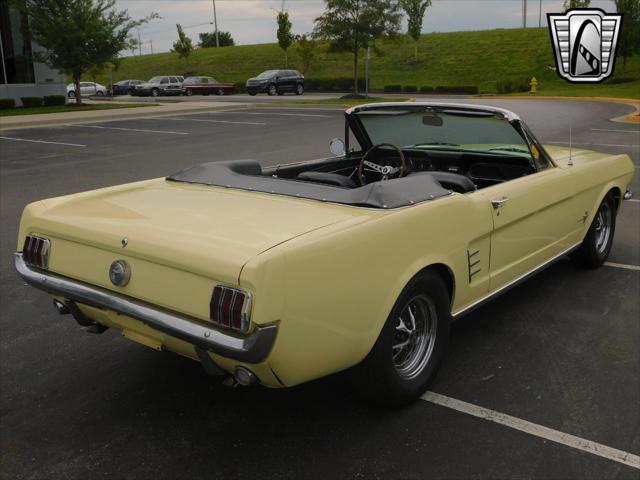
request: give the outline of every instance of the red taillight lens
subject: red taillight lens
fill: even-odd
[[[240,331],[244,333],[248,331],[250,322],[251,294],[247,292],[234,288],[219,285],[214,288],[210,304],[210,318],[214,323]]]
[[[50,246],[50,242],[48,239],[30,235],[25,238],[25,242],[23,248],[23,258],[26,263],[31,266],[42,269],[48,269]]]

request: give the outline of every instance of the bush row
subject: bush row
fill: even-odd
[[[384,86],[384,93],[418,93],[416,92],[424,93],[449,94],[477,94],[479,90],[477,86],[436,86],[435,88],[430,86],[423,86],[419,87],[414,85],[403,85],[393,84]]]
[[[530,78],[519,78],[517,79],[505,79],[497,81],[496,84],[497,93],[505,93],[526,92],[530,91]]]
[[[21,100],[23,107],[28,108],[46,106],[44,107],[66,105],[66,97],[63,95],[48,95],[50,96],[38,97],[21,97]],[[0,109],[10,109],[16,107],[15,100],[11,98],[0,98]]]

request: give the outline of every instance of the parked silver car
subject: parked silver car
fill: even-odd
[[[85,97],[88,96],[106,96],[108,91],[106,86],[93,82],[80,82],[81,96]],[[74,83],[67,84],[67,96],[70,98],[76,98],[76,89]]]
[[[184,92],[182,85],[184,81],[184,77],[180,76],[157,76],[152,78],[148,81],[136,86],[135,88],[130,91],[130,95],[137,96],[152,96],[154,97],[168,95],[182,95]]]

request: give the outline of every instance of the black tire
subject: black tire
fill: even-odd
[[[104,93],[101,91],[97,91],[96,94],[98,96],[104,96]]]
[[[193,91],[190,89],[186,89],[185,91],[185,95],[190,97],[191,96],[193,95]]]
[[[588,268],[598,268],[606,261],[610,253],[612,246],[615,232],[616,220],[616,203],[612,193],[610,191],[605,197],[599,207],[595,215],[592,223],[583,241],[579,248],[571,254],[571,259],[578,265]]]
[[[76,96],[75,91],[69,91],[68,94],[68,98],[75,98]]]
[[[256,96],[257,94],[257,92],[248,92],[250,96]]]
[[[304,88],[302,84],[298,84],[296,88],[296,95],[303,95],[304,91]]]
[[[225,94],[225,93],[224,89],[221,88],[217,90],[216,93],[219,96],[224,96]]]
[[[366,400],[376,404],[391,407],[401,407],[418,399],[426,390],[436,373],[447,348],[449,340],[451,318],[449,293],[441,277],[434,270],[426,270],[412,279],[398,298],[373,348],[364,361],[350,372],[357,393]],[[407,319],[408,308],[414,315],[414,335],[420,329],[424,335],[415,338],[400,327],[408,328],[402,318]],[[409,341],[408,346],[399,348],[405,341]],[[421,311],[429,316],[421,316]]]
[[[159,90],[157,88],[153,88],[151,91],[151,96],[156,97],[160,96],[159,95]]]
[[[278,91],[275,85],[271,84],[273,85],[269,85],[268,90],[267,92],[269,96],[273,96],[277,94],[278,92]]]

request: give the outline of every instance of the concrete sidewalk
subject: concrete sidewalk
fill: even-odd
[[[66,112],[0,117],[0,131],[37,127],[55,126],[65,123],[84,122],[105,122],[170,115],[176,115],[207,111],[243,108],[249,104],[220,102],[190,102],[188,103],[163,103],[156,106],[126,108],[120,109],[95,110],[72,112]]]

